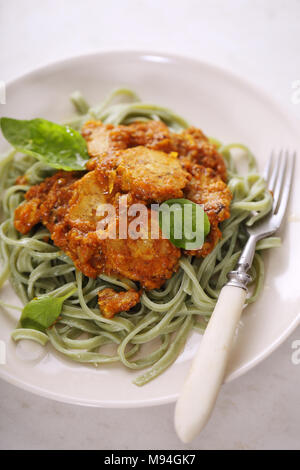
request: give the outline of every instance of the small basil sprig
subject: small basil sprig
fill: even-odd
[[[40,160],[54,168],[68,171],[77,170],[83,170],[87,161],[89,159],[86,142],[80,133],[67,126],[60,125],[41,118],[30,120],[20,120],[2,117],[0,121],[0,124],[3,135],[14,148],[19,151],[30,155]]]
[[[195,203],[189,200],[181,198],[182,199],[169,199],[159,206],[159,224],[163,234],[167,238],[177,247],[188,250],[197,250],[203,245],[205,237],[210,232],[210,222],[206,214],[201,205]]]
[[[31,300],[24,308],[20,319],[20,327],[33,329],[44,332],[48,328],[53,325],[59,316],[62,310],[63,302],[75,292],[77,288],[75,288],[66,295],[61,297],[54,297],[49,295]]]

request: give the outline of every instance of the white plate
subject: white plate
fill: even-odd
[[[138,52],[114,52],[89,55],[53,64],[26,75],[7,86],[7,104],[0,109],[4,115],[20,118],[42,117],[58,121],[72,115],[72,109],[68,99],[69,94],[76,89],[81,90],[90,103],[98,103],[113,88],[123,85],[133,88],[146,101],[168,106],[210,135],[226,142],[241,142],[253,149],[261,169],[271,149],[287,146],[291,149],[300,149],[296,127],[276,103],[247,82],[219,68],[189,59],[172,56]],[[56,353],[48,346],[39,359],[24,360],[21,343],[17,346],[10,339],[18,314],[2,312],[0,318],[0,338],[7,344],[7,365],[0,365],[0,376],[13,384],[41,395],[66,402],[103,407],[135,407],[161,404],[175,401],[201,337],[194,333],[179,358],[166,372],[149,384],[140,388],[131,383],[137,373],[118,365],[112,365],[98,368],[72,363]],[[257,302],[244,312],[225,380],[232,380],[247,371],[271,353],[291,332],[300,321],[299,282],[300,186],[295,184],[288,212],[291,216],[282,232],[283,246],[266,256],[266,278],[264,291]],[[1,290],[1,297],[12,303],[19,303],[8,284]],[[295,182],[300,180],[300,168],[297,163],[295,173]],[[1,147],[7,148],[2,138]]]

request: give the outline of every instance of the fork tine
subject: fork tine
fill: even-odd
[[[273,169],[270,173],[268,180],[268,189],[273,192],[274,192],[275,185],[281,160],[282,154],[282,150],[281,150],[277,159],[276,160],[275,165]]]
[[[288,201],[291,186],[293,174],[294,164],[295,162],[296,152],[294,152],[291,158],[287,158],[287,166],[283,185],[281,197],[279,203],[278,210],[276,215],[278,226],[281,222],[285,213]]]
[[[288,157],[288,151],[287,151],[282,155],[279,167],[278,172],[276,183],[274,188],[273,197],[273,212],[276,212],[277,207],[279,206],[280,196],[283,187]]]

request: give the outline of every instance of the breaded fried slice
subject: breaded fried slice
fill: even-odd
[[[142,146],[138,146],[119,152],[119,154],[116,172],[118,179],[118,183],[122,191],[126,192],[130,192],[139,198],[145,201],[152,201],[161,202],[173,198],[180,198],[183,194],[182,190],[186,185],[190,177],[188,173],[183,169],[181,164],[174,154],[167,154],[163,152],[150,149]]]
[[[81,132],[87,143],[88,152],[91,157],[87,164],[87,169],[92,170],[96,168],[98,162],[101,158],[111,154],[115,151],[125,149],[130,146],[130,133],[127,126],[114,126],[111,124],[104,124],[100,121],[88,121],[83,125]]]
[[[200,165],[191,163],[189,160],[185,160],[184,165],[189,171],[193,178],[188,183],[184,190],[185,197],[196,203],[203,205],[204,209],[208,216],[211,226],[210,232],[204,244],[200,250],[190,251],[187,253],[198,257],[205,256],[210,253],[222,235],[218,227],[219,223],[230,217],[230,206],[232,195],[228,187],[217,173],[213,170]]]
[[[108,191],[108,187],[107,178],[103,175],[99,175],[94,171],[90,171],[77,181],[74,184],[72,188],[72,196],[70,199],[68,206],[69,206],[65,216],[67,222],[71,225],[84,230],[85,226],[88,229],[96,229],[97,217],[97,209],[100,204],[105,204],[110,201],[107,193]]]
[[[137,281],[146,289],[152,289],[161,287],[167,279],[169,279],[177,269],[181,251],[172,244],[169,240],[161,238],[161,233],[159,229],[159,238],[156,239],[150,238],[150,233],[148,238],[140,238],[136,239],[130,238],[124,239],[104,240],[102,247],[103,253],[105,257],[105,271],[110,275],[115,275],[120,272],[124,277]],[[150,223],[151,211],[148,209],[149,227],[150,231]],[[128,231],[130,233],[130,224]]]
[[[91,171],[83,175],[78,172],[59,172],[38,185],[32,187],[26,194],[27,201],[16,209],[14,222],[17,230],[26,233],[37,223],[43,223],[49,230],[54,244],[63,250],[73,261],[76,267],[87,276],[94,278],[103,273],[121,277],[126,277],[140,283],[142,287],[149,289],[158,288],[171,276],[178,266],[178,262],[181,252],[169,240],[163,239],[159,230],[157,239],[148,238],[144,239],[136,239],[128,237],[127,239],[101,239],[97,232],[97,208],[99,204],[107,203],[114,204],[116,211],[116,224],[119,219],[117,194],[108,192],[108,181],[104,175],[101,181],[95,171]],[[128,219],[128,231],[130,228],[131,219]],[[150,210],[145,207],[146,214],[150,214]]]

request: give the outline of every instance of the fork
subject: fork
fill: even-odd
[[[264,175],[268,188],[273,193],[273,202],[271,212],[247,230],[249,237],[237,264],[236,270],[232,271],[228,274],[229,282],[222,288],[218,300],[191,367],[176,405],[175,414],[175,429],[181,440],[186,443],[190,441],[200,432],[207,422],[215,405],[219,390],[223,381],[237,324],[240,318],[247,294],[247,284],[252,280],[247,272],[251,266],[255,252],[256,243],[260,240],[275,233],[279,229],[286,211],[292,180],[294,163],[296,154],[290,155],[288,151],[281,151],[276,158],[273,151],[271,155]]]

